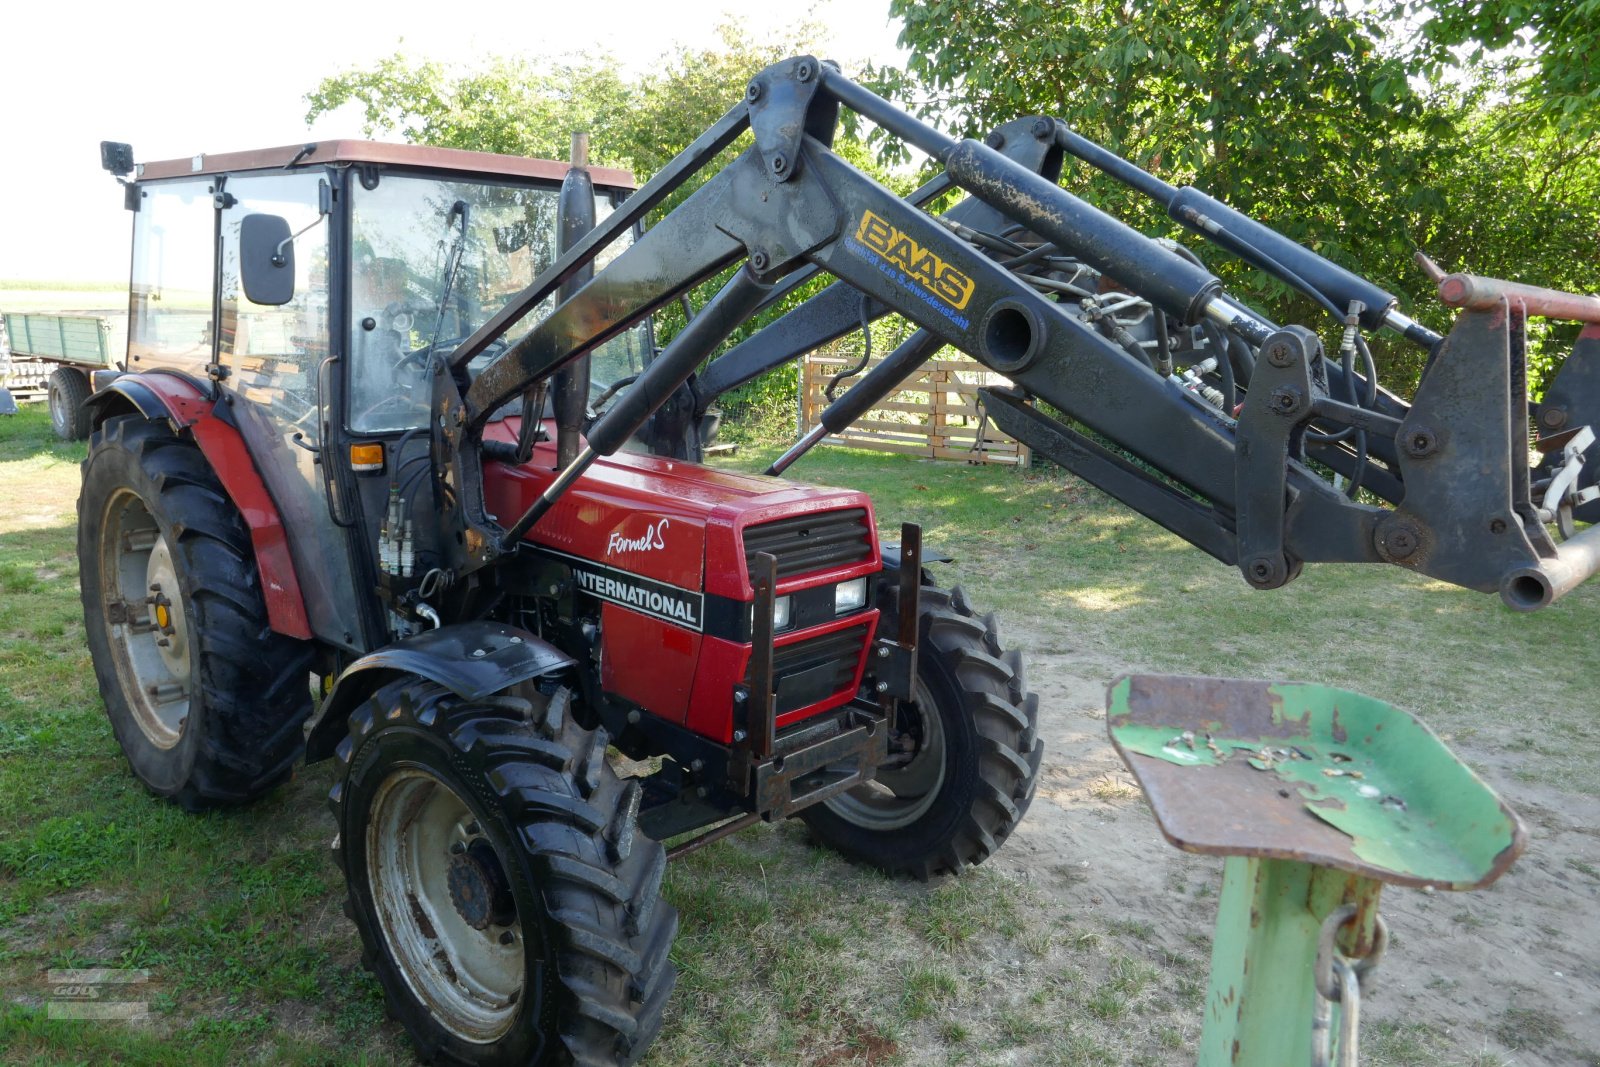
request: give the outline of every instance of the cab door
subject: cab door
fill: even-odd
[[[312,630],[321,640],[359,652],[376,643],[364,626],[356,574],[349,533],[355,520],[339,516],[340,493],[330,505],[330,485],[322,461],[327,432],[324,391],[332,380],[331,318],[335,276],[330,267],[331,200],[321,171],[228,176],[220,196],[216,370],[223,393],[285,526]],[[240,280],[240,225],[251,214],[279,215],[288,222],[293,244],[294,292],[287,304],[269,306],[252,303]]]

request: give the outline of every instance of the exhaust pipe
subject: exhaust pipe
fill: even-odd
[[[559,253],[566,253],[594,228],[596,219],[594,188],[588,169],[589,144],[587,132],[573,132],[571,144],[571,166],[562,183],[558,203]],[[591,356],[586,353],[556,372],[553,383],[553,403],[557,432],[557,469],[566,469],[578,455],[580,436],[586,419],[591,379]],[[592,263],[578,271],[560,287],[558,300],[566,301],[593,278]],[[542,411],[533,416],[542,418]]]

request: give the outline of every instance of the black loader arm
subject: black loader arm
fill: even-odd
[[[451,357],[456,369],[592,261],[597,253],[748,129],[752,144],[567,299],[467,385],[439,374],[437,447],[464,535],[455,568],[469,571],[509,551],[598,456],[614,453],[749,318],[819,271],[836,283],[716,360],[696,385],[700,402],[891,310],[920,328],[824,413],[822,433],[861,415],[943,345],[954,346],[1010,379],[1015,389],[984,391],[985,410],[1000,428],[1228,564],[1258,589],[1284,585],[1309,561],[1387,562],[1501,597],[1520,610],[1544,606],[1600,567],[1600,534],[1585,531],[1558,543],[1547,528],[1590,490],[1581,447],[1568,447],[1554,470],[1531,470],[1523,322],[1530,309],[1513,296],[1463,314],[1443,339],[1397,312],[1394,297],[1194,190],[1174,190],[1044,117],[1006,124],[985,143],[948,138],[808,56],[760,71],[741,102]],[[588,430],[588,444],[522,517],[489,518],[482,505],[481,473],[483,428],[493,411],[699,282],[737,264],[730,280]],[[1192,252],[1142,235],[1057,184],[1063,152],[1080,157],[1160,200],[1184,225],[1307,292],[1336,318],[1342,339],[1330,355],[1312,329],[1275,325],[1232,296]],[[944,172],[909,198],[901,199],[830,151],[841,105],[931,156]],[[1386,327],[1433,351],[1429,370],[1412,404],[1381,391],[1362,331]],[[950,187],[970,196],[941,217],[922,206]],[[792,449],[787,462],[816,441],[818,431]]]

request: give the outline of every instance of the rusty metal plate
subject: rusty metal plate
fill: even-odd
[[[1496,880],[1525,848],[1525,832],[1519,818],[1421,722],[1404,711],[1357,693],[1315,685],[1175,676],[1133,675],[1118,679],[1108,690],[1108,730],[1116,748],[1144,790],[1164,836],[1187,852],[1299,860],[1405,886],[1474,889]]]

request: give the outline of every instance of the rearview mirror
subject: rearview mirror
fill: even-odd
[[[250,214],[241,219],[239,240],[240,274],[245,296],[253,303],[264,306],[280,306],[293,300],[295,274],[294,249],[289,222],[279,215]]]

